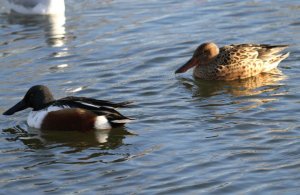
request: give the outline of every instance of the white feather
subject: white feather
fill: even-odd
[[[108,120],[105,116],[97,116],[94,126],[95,129],[110,129],[112,128]]]
[[[40,129],[43,121],[45,117],[49,112],[56,111],[66,108],[68,107],[64,106],[66,107],[53,106],[51,106],[42,110],[36,111],[31,111],[28,116],[27,121],[28,125],[31,127],[35,128]]]
[[[122,119],[120,120],[115,120],[111,121],[114,123],[118,123],[122,124],[131,122],[133,120],[129,119]]]

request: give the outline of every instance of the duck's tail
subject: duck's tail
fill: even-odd
[[[281,61],[285,59],[289,56],[289,52],[284,54],[280,53],[280,52],[288,47],[288,45],[273,45],[275,46],[266,45],[259,53],[259,57],[262,61],[263,60],[265,66],[262,72],[268,72],[277,67]]]

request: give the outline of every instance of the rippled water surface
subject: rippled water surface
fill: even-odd
[[[1,1],[0,30],[0,113],[15,104],[25,93],[30,86],[37,84],[48,85],[57,99],[69,95],[91,97],[116,101],[131,100],[135,103],[120,112],[137,119],[123,128],[86,133],[72,132],[47,132],[29,128],[26,123],[27,110],[9,117],[1,115],[0,158],[0,193],[75,194],[199,194],[203,193],[218,194],[299,194],[300,190],[300,34],[300,2],[296,0],[276,0],[272,1],[256,0],[247,1],[169,0],[128,1],[118,0],[66,0],[66,17],[26,17],[5,14],[5,9]],[[247,42],[281,44],[290,44],[290,57],[281,63],[279,69],[271,73],[240,81],[222,82],[211,82],[192,79],[191,72],[175,76],[174,71],[189,59],[197,45],[207,41],[213,41],[220,45]]]

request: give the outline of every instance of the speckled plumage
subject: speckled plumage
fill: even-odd
[[[209,80],[228,80],[243,79],[248,77],[255,76],[263,72],[268,72],[277,67],[281,61],[289,56],[289,53],[283,54],[279,54],[283,49],[287,48],[287,45],[278,45],[256,44],[237,44],[227,45],[223,47],[218,48],[216,44],[212,43],[204,43],[197,48],[191,60],[190,60],[183,66],[176,71],[176,73],[184,72],[191,67],[196,66],[194,70],[194,77]]]

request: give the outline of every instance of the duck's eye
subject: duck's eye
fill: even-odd
[[[210,52],[208,51],[210,50],[204,50],[203,53],[204,56],[208,56]]]
[[[30,94],[29,96],[29,100],[32,100],[34,98],[34,94]]]
[[[202,55],[202,52],[197,50],[196,50],[194,54],[195,57],[198,57]]]

